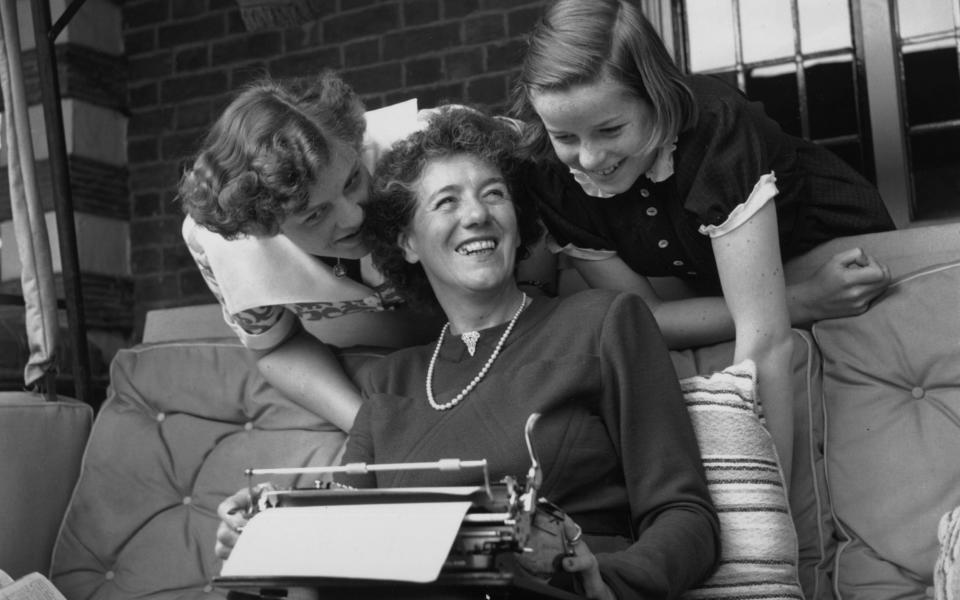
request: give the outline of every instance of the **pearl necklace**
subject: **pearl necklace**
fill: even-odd
[[[463,390],[448,402],[441,404],[436,402],[432,389],[433,373],[442,343],[449,327],[449,321],[444,325],[429,363],[425,383],[428,402],[433,409],[440,411],[444,411],[454,407],[468,394],[474,389],[485,376],[500,352],[504,343],[510,334],[526,304],[527,296],[523,291],[520,305],[501,336],[490,357],[479,372]]]

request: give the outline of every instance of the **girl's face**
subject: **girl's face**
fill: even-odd
[[[532,106],[542,120],[557,156],[567,166],[584,172],[605,192],[612,194],[622,193],[650,169],[656,156],[656,151],[643,152],[651,136],[654,114],[650,104],[634,95],[622,84],[603,77],[597,82],[576,86],[560,91],[548,91],[533,93],[531,97]]]
[[[420,262],[438,298],[461,295],[465,292],[497,291],[512,280],[516,253],[520,243],[515,210],[506,182],[497,168],[474,156],[459,154],[429,161],[414,188],[417,200],[415,213],[400,241],[408,263]]]
[[[369,192],[369,173],[360,158],[360,154],[350,145],[338,140],[332,140],[330,163],[321,171],[318,181],[312,185],[307,206],[301,211],[288,215],[280,227],[281,231],[303,250],[312,255],[358,259],[369,253],[359,233],[364,217],[361,204],[367,200]]]

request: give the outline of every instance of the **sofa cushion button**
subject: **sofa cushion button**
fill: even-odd
[[[104,575],[105,579],[109,581],[113,580],[115,576],[114,572],[111,570],[112,571],[107,571]]]
[[[251,431],[254,427],[253,421],[249,421],[244,424],[244,429],[247,431]]]
[[[208,584],[203,587],[202,591],[205,593],[212,593],[213,591],[213,586],[209,584]]]
[[[914,399],[920,399],[924,397],[925,393],[923,388],[921,387],[914,387],[911,392]]]
[[[192,503],[192,499],[190,496],[186,496],[182,499],[182,503],[185,505],[189,505]]]
[[[157,423],[158,422],[163,422],[165,419],[165,414],[162,412],[158,412],[156,416]]]

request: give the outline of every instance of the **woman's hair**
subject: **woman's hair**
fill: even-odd
[[[395,144],[382,158],[375,173],[371,198],[365,207],[366,214],[364,228],[375,266],[405,299],[418,306],[437,307],[436,299],[421,263],[408,263],[400,243],[401,234],[407,231],[419,204],[415,188],[430,161],[458,155],[467,155],[476,157],[497,168],[504,177],[515,208],[520,239],[520,247],[517,254],[518,261],[529,256],[529,247],[538,240],[542,231],[531,201],[518,183],[522,160],[518,150],[519,128],[509,120],[495,118],[475,109],[458,105],[441,107],[431,115],[427,126]]]
[[[654,114],[653,133],[647,145],[648,151],[668,143],[695,119],[696,110],[693,96],[655,29],[634,4],[625,0],[556,0],[546,11],[527,38],[527,49],[513,94],[513,114],[527,124],[523,146],[530,157],[537,160],[552,156],[550,141],[541,120],[532,106],[531,95],[540,92],[562,92],[576,86],[596,83],[604,78],[620,83],[639,98],[650,103]]]
[[[322,171],[330,162],[331,138],[336,138],[360,150],[365,126],[364,107],[352,89],[331,71],[324,71],[315,77],[282,80],[262,79],[249,85],[229,104],[209,131],[193,164],[182,176],[177,193],[183,209],[199,224],[229,239],[242,234],[275,235],[285,217],[305,208],[309,200],[310,187],[323,176]]]

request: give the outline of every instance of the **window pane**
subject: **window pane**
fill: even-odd
[[[801,43],[801,51],[805,54],[830,50],[851,48],[851,30],[848,0],[800,0],[798,6],[799,12]]]
[[[934,218],[960,214],[960,130],[952,130],[932,132],[911,135],[912,162],[915,196],[916,218]]]
[[[732,4],[732,0],[699,0],[686,3],[690,71],[696,72],[734,66],[736,61]]]
[[[855,74],[851,56],[843,56],[835,58],[806,62],[805,69],[810,130],[810,136],[814,139],[856,134],[858,130],[854,82]]]
[[[906,48],[903,57],[908,123],[912,125],[942,121],[960,117],[960,74],[957,51],[953,43],[938,47]]]
[[[763,103],[768,115],[778,122],[787,133],[800,136],[801,131],[798,87],[795,66],[791,63],[772,67],[768,67],[752,69],[747,73],[746,82],[746,93],[749,98]]]
[[[951,4],[952,0],[897,0],[897,12],[899,24],[899,34],[901,38],[909,38],[914,36],[952,30],[954,25],[954,16]]]
[[[744,61],[750,63],[791,56],[795,54],[794,35],[790,0],[740,0],[740,19]]]

